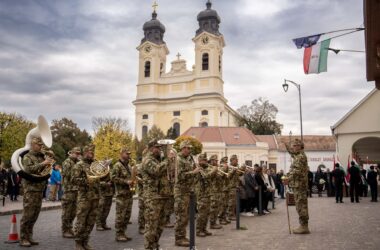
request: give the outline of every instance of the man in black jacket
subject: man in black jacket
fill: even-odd
[[[350,180],[350,191],[351,201],[353,204],[355,196],[355,199],[356,203],[359,203],[359,196],[361,179],[361,175],[360,171],[359,166],[356,165],[354,161],[351,161],[351,167],[349,168]]]
[[[378,173],[374,171],[374,167],[375,166],[371,165],[367,176],[367,180],[370,187],[371,197],[371,202],[377,202],[377,192],[378,184],[377,177]]]
[[[332,173],[332,177],[334,182],[335,190],[336,203],[341,202],[339,203],[343,203],[343,184],[345,176],[345,173],[338,162],[335,165],[335,168]]]

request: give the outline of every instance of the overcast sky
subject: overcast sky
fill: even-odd
[[[134,129],[134,107],[132,103],[136,95],[138,53],[136,49],[143,36],[142,25],[151,18],[152,0],[0,0],[0,111],[17,112],[34,121],[40,113],[50,120],[65,117],[72,119],[82,128],[92,131],[91,120],[92,116],[116,116],[128,119],[132,130]],[[328,60],[328,73],[304,75],[302,62],[303,49],[298,50],[292,42],[292,38],[339,29],[363,26],[363,15],[362,0],[213,0],[213,9],[217,10],[222,20],[220,27],[226,42],[224,53],[224,90],[230,106],[236,109],[259,97],[265,97],[279,108],[278,121],[284,125],[283,134],[287,135],[291,129],[294,135],[299,133],[298,93],[293,85],[286,94],[282,89],[283,79],[287,78],[302,85],[304,134],[331,134],[330,126],[336,122],[374,88],[374,83],[367,83],[365,75],[365,53],[343,53],[336,55],[330,52]],[[186,60],[189,70],[194,63],[194,45],[192,39],[198,26],[196,16],[205,6],[206,0],[158,0],[158,18],[166,27],[165,40],[170,51],[167,70],[179,51]],[[357,33],[332,40],[330,46],[334,48],[364,50],[364,32]]]

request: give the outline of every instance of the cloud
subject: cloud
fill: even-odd
[[[89,0],[75,1],[22,0],[18,1],[2,0],[0,6],[0,111],[24,113],[30,120],[43,113],[50,120],[67,116],[77,122],[79,126],[91,131],[91,117],[96,116],[118,116],[128,119],[132,129],[134,128],[134,107],[131,102],[135,99],[138,69],[138,53],[136,49],[143,37],[142,24],[151,18],[151,1],[133,0],[129,1],[111,0],[93,1]],[[284,133],[299,133],[298,95],[296,89],[291,86],[286,94],[281,86],[285,77],[301,84],[305,134],[330,134],[329,128],[373,88],[373,84],[365,81],[365,54],[342,53],[329,55],[329,72],[317,75],[304,75],[302,67],[303,50],[297,50],[291,42],[291,38],[342,28],[357,27],[363,23],[362,2],[354,0],[341,1],[335,0],[308,1],[294,0],[246,0],[232,1],[213,1],[213,6],[222,18],[221,29],[227,44],[224,51],[223,62],[224,91],[230,105],[236,109],[261,96],[266,97],[279,108],[278,121],[284,124]],[[205,1],[178,1],[160,0],[157,18],[166,26],[165,40],[170,51],[166,68],[170,71],[170,63],[179,51],[186,60],[189,70],[194,63],[194,47],[192,39],[198,26],[196,16],[205,6]],[[330,47],[364,50],[363,32],[333,40]]]

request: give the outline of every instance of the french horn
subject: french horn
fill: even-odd
[[[22,160],[23,156],[29,152],[31,148],[31,142],[33,138],[40,137],[47,148],[52,147],[52,136],[50,128],[46,119],[41,115],[38,118],[37,126],[29,131],[26,137],[25,142],[25,146],[15,151],[12,155],[11,160],[11,164],[14,171],[21,177],[29,181],[34,182],[41,182],[45,181],[50,178],[50,171],[45,170],[50,166],[48,166],[38,175],[29,173],[25,171],[22,164]]]
[[[91,182],[97,179],[101,179],[105,177],[109,174],[110,168],[110,164],[112,163],[112,159],[108,159],[110,160],[96,161],[95,161],[90,165],[89,170],[86,174],[87,174],[87,178],[89,182]]]

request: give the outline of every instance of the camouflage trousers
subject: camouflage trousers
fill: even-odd
[[[197,217],[197,222],[196,229],[197,233],[201,232],[205,232],[207,228],[208,219],[210,214],[210,196],[199,196],[197,200],[197,208],[198,212]]]
[[[84,199],[78,199],[77,204],[77,211],[76,216],[77,218],[75,226],[76,235],[75,240],[77,241],[84,242],[88,242],[91,231],[92,231],[96,221],[97,214],[99,202],[99,199],[90,199],[92,200]]]
[[[112,204],[112,200],[113,196],[101,196],[99,201],[98,212],[97,217],[96,224],[98,227],[102,227],[106,225],[107,224],[106,221],[110,211]]]
[[[74,219],[75,219],[77,203],[77,196],[78,192],[76,191],[65,191],[62,197],[62,214],[61,218],[62,222],[62,231],[63,233],[72,231],[73,223]]]
[[[299,188],[293,188],[294,195],[295,201],[296,210],[299,216],[299,221],[300,225],[308,225],[309,216],[308,213],[308,207],[307,192],[307,188],[303,189]]]
[[[228,206],[229,196],[229,191],[227,190],[222,192],[219,207],[219,218],[223,220],[225,220],[227,217]]]
[[[145,217],[144,219],[145,206],[143,198],[139,197],[138,204],[139,210],[138,215],[138,219],[139,229],[145,229]]]
[[[220,206],[222,203],[220,202],[222,199],[221,195],[218,193],[212,193],[210,199],[210,223],[211,225],[215,225],[217,221],[219,210],[220,210]]]
[[[237,216],[236,215],[235,211],[236,209],[236,189],[234,188],[230,190],[228,194],[228,208],[227,213],[229,218]]]
[[[125,235],[125,232],[127,228],[128,223],[130,220],[132,209],[133,199],[132,194],[128,194],[126,195],[117,195],[116,198],[116,214],[115,223],[116,235],[119,236]]]
[[[145,224],[144,243],[145,249],[159,249],[159,240],[163,231],[166,221],[166,214],[165,210],[167,199],[146,199],[144,202],[145,206],[145,210],[144,214],[145,220]]]
[[[166,203],[165,207],[165,211],[166,223],[169,223],[170,222],[170,218],[171,216],[174,212],[174,196],[170,196]]]
[[[175,198],[175,203],[174,208],[176,221],[175,222],[175,240],[177,241],[186,238],[186,228],[188,224],[189,220],[189,211],[188,211],[190,200],[190,195],[188,194],[176,194],[174,198]]]
[[[34,225],[38,218],[41,209],[43,196],[43,191],[39,192],[27,191],[25,193],[24,191],[23,202],[23,209],[22,218],[20,222],[20,238],[21,240],[26,239],[26,240],[34,238],[33,237],[33,229]]]

